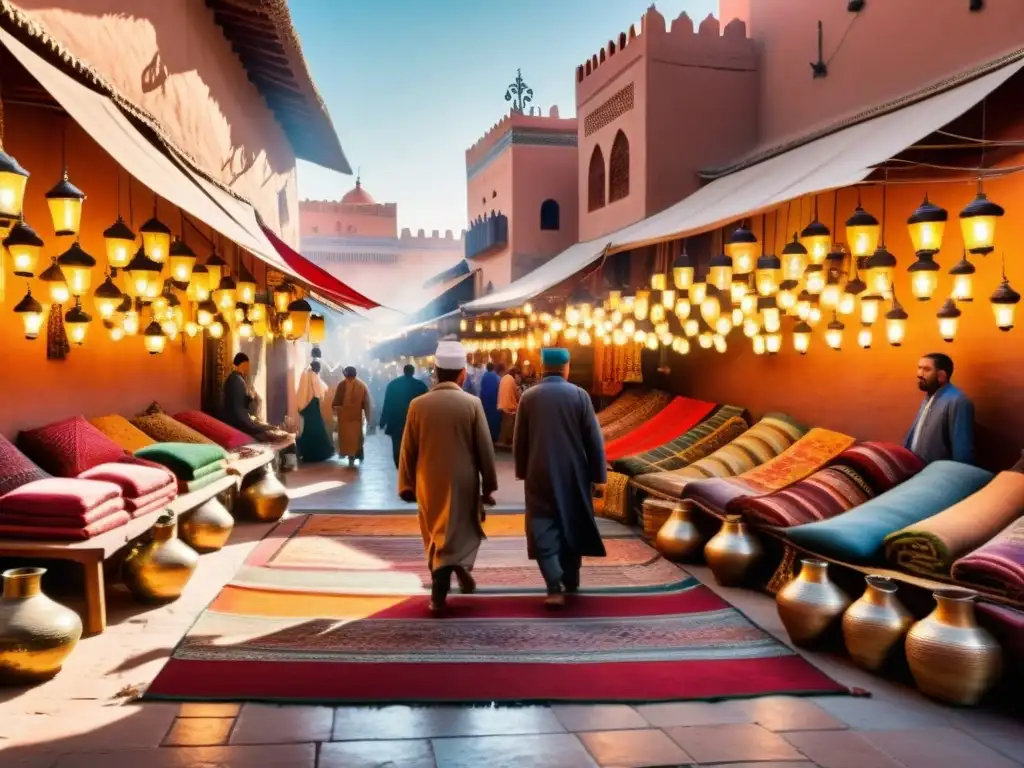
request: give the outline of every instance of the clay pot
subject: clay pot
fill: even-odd
[[[83,627],[80,617],[74,611],[51,600],[41,590],[41,579],[47,570],[41,568],[18,568],[3,572],[3,594],[0,600],[0,684],[22,685],[46,680],[56,675],[81,638]]]
[[[234,506],[235,512],[240,516],[257,522],[272,522],[281,519],[288,510],[289,498],[285,486],[280,482],[272,469],[268,466],[254,471],[244,478]]]
[[[679,504],[673,509],[668,518],[658,531],[655,541],[656,549],[668,560],[678,561],[690,558],[699,551],[704,539],[691,520],[690,509],[687,505]]]
[[[752,567],[763,554],[763,549],[758,539],[750,533],[739,515],[728,515],[717,534],[709,540],[704,549],[705,559],[717,583],[723,586],[737,586],[743,583]]]
[[[124,582],[136,598],[145,602],[162,602],[178,599],[198,565],[198,553],[184,542],[177,538],[177,524],[173,515],[169,514],[158,519],[151,530],[150,540],[136,547],[126,558],[124,564]]]
[[[880,671],[901,651],[906,634],[913,622],[913,618],[897,597],[897,582],[887,577],[870,575],[865,578],[866,588],[862,596],[847,609],[842,620],[842,629],[846,648],[857,665],[871,671]]]
[[[995,638],[977,624],[973,605],[975,594],[967,590],[950,588],[936,590],[933,594],[937,604],[933,612],[910,628],[906,640],[907,661],[918,688],[926,695],[949,703],[968,706],[976,704],[998,680],[1002,669],[1002,650]]]
[[[234,519],[225,507],[217,498],[214,497],[183,517],[180,524],[180,535],[182,540],[198,552],[203,553],[217,551],[222,548],[229,538],[234,526]]]
[[[841,616],[850,604],[850,598],[830,580],[828,573],[828,563],[820,560],[806,559],[801,562],[800,573],[777,593],[777,609],[782,622],[794,644],[800,646],[807,646],[824,639],[830,630],[838,626]]]

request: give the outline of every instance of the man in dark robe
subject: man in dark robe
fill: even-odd
[[[486,370],[480,381],[479,394],[487,420],[492,443],[496,443],[500,433],[502,415],[498,408],[498,394],[501,380],[501,376],[495,372],[495,366],[494,362],[487,362]]]
[[[927,463],[939,460],[950,460],[968,464],[974,463],[974,407],[971,401],[957,388],[950,383],[953,370],[953,360],[943,353],[930,353],[918,360],[917,372],[919,389],[925,393],[924,400],[905,440],[904,446],[916,454]]]
[[[566,593],[576,593],[580,585],[580,570],[583,556],[603,557],[606,553],[594,516],[592,485],[606,483],[606,463],[603,441],[589,394],[568,382],[569,354],[566,349],[546,349],[542,351],[543,380],[525,393],[519,404],[514,432],[513,447],[516,477],[525,481],[526,532],[529,557],[537,561],[547,587],[546,605],[553,608],[563,607]]]
[[[295,454],[294,435],[260,421],[252,415],[256,398],[255,393],[251,391],[247,380],[250,370],[250,359],[245,353],[239,352],[233,359],[234,369],[224,382],[221,420],[233,427],[253,437],[256,441],[272,445],[281,454]]]
[[[402,438],[410,405],[415,398],[426,393],[428,389],[424,383],[415,378],[415,367],[410,364],[404,367],[402,376],[395,379],[388,384],[384,394],[383,405],[379,425],[391,439],[393,448],[393,456],[396,468],[399,466]]]

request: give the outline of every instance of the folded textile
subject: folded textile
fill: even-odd
[[[991,539],[1024,513],[1024,474],[1013,472],[1000,472],[993,480],[980,490],[941,512],[888,535],[885,540],[886,559],[891,563],[914,573],[935,577],[948,576],[955,561]]]
[[[178,491],[178,486],[176,481],[171,485],[157,490],[145,496],[132,498],[125,498],[125,507],[129,513],[158,501],[171,500],[177,497]]]
[[[104,481],[119,485],[125,498],[134,498],[143,497],[171,486],[175,486],[175,477],[167,468],[123,463],[101,464],[83,473],[78,478]]]
[[[116,485],[102,481],[61,478],[48,478],[28,483],[0,498],[0,512],[4,512],[48,516],[75,516],[83,514],[112,499],[118,499],[122,496],[120,488]]]
[[[914,477],[852,510],[832,519],[793,527],[787,530],[788,539],[801,548],[846,562],[865,563],[880,559],[883,553],[885,536],[930,517],[975,493],[992,480],[992,474],[974,466],[948,461],[935,461]]]
[[[227,476],[227,470],[222,467],[218,470],[214,472],[206,474],[196,479],[188,481],[183,480],[179,480],[178,485],[179,496],[200,490],[214,483]]]
[[[837,457],[832,464],[850,467],[872,487],[875,496],[885,492],[920,472],[925,466],[924,462],[915,454],[902,446],[889,443],[869,441],[852,446]]]
[[[185,411],[174,415],[174,419],[201,434],[227,450],[232,450],[252,443],[255,438],[201,411]]]
[[[33,481],[48,478],[48,474],[33,462],[4,437],[0,434],[0,498],[13,490]]]
[[[605,447],[606,459],[611,462],[623,457],[643,452],[659,446],[682,435],[709,416],[716,407],[716,404],[684,397],[676,397],[667,407],[660,411],[649,420],[616,440],[608,441]]]
[[[56,528],[66,528],[85,527],[93,524],[109,516],[125,511],[125,504],[122,498],[114,498],[101,504],[94,508],[77,514],[47,515],[24,512],[0,512],[0,524]]]
[[[788,527],[832,518],[866,502],[875,495],[869,484],[849,466],[837,466],[823,469],[783,490],[765,496],[739,499],[734,506],[749,521],[765,526]]]
[[[626,456],[614,461],[613,470],[632,477],[653,472],[675,470],[686,466],[706,456],[735,439],[749,427],[743,416],[745,409],[734,406],[726,405],[716,408],[705,418],[681,435],[657,447],[644,452]]]
[[[214,445],[213,441],[165,413],[161,412],[141,414],[129,420],[131,424],[159,443],[177,443]]]
[[[84,527],[63,527],[8,525],[0,523],[0,538],[12,538],[36,540],[51,540],[84,541],[123,526],[131,520],[130,514],[123,511],[105,517],[96,522]]]
[[[158,443],[136,451],[135,457],[159,464],[171,470],[179,480],[192,480],[197,477],[196,472],[203,470],[213,463],[226,460],[227,452],[221,447],[211,443],[205,444],[177,443]]]
[[[957,560],[952,567],[952,577],[956,582],[1007,597],[1018,602],[1024,602],[1024,518],[1018,518],[982,546]]]
[[[151,499],[144,504],[140,504],[130,508],[126,505],[126,509],[133,519],[143,517],[155,511],[166,509],[168,505],[176,499],[178,494],[177,487],[173,487],[170,492],[165,492],[163,496]]]
[[[77,416],[34,429],[21,432],[17,438],[18,447],[41,468],[50,474],[59,477],[76,477],[86,470],[103,463],[116,462],[125,454],[124,450],[81,416]]]
[[[606,444],[619,438],[646,422],[663,409],[673,400],[670,394],[660,391],[653,391],[646,394],[623,416],[603,426],[601,431]]]
[[[128,421],[125,417],[118,414],[105,416],[89,419],[90,423],[125,451],[131,453],[145,446],[152,445],[155,441]]]
[[[648,394],[647,390],[640,388],[633,388],[625,391],[607,407],[597,412],[596,416],[599,426],[603,427],[629,414]]]

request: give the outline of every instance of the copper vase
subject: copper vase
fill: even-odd
[[[178,599],[198,565],[198,553],[177,537],[177,524],[173,515],[168,514],[162,517],[154,524],[149,541],[138,546],[126,557],[124,565],[124,583],[137,599],[147,602],[160,602]]]
[[[723,523],[718,533],[708,541],[704,549],[705,559],[717,583],[723,586],[737,586],[743,583],[750,570],[763,554],[763,549],[758,539],[750,533],[740,515],[728,515]]]
[[[655,541],[655,545],[659,553],[669,560],[678,561],[690,558],[699,550],[703,542],[703,538],[691,519],[689,507],[680,503],[673,510],[666,521],[659,529]]]
[[[793,643],[799,646],[807,646],[825,638],[829,631],[837,626],[843,613],[850,604],[850,598],[830,580],[828,573],[828,563],[822,560],[806,559],[801,562],[799,574],[779,591],[776,598],[778,614]]]
[[[918,688],[926,695],[949,703],[968,706],[976,704],[998,680],[1002,669],[1002,651],[994,636],[977,624],[973,604],[976,595],[968,590],[945,588],[933,592],[937,605],[932,613],[911,627],[906,638],[907,660]]]
[[[287,511],[289,502],[287,490],[268,465],[249,474],[243,481],[234,507],[237,514],[248,519],[261,522],[272,522],[281,519]]]
[[[18,568],[3,572],[3,595],[0,601],[0,683],[20,685],[46,680],[56,675],[81,638],[83,627],[80,617],[72,610],[53,601],[41,592],[41,579],[47,570],[41,568]]]
[[[199,553],[211,552],[220,550],[229,538],[234,526],[234,519],[217,497],[209,500],[182,518],[180,526],[180,538]]]
[[[879,671],[901,651],[906,634],[914,619],[897,597],[897,583],[889,577],[869,575],[865,577],[866,588],[862,596],[847,609],[842,620],[842,629],[846,648],[857,665],[870,671]]]

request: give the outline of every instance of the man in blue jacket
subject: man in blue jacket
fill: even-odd
[[[974,463],[974,406],[964,393],[950,383],[954,365],[950,357],[941,353],[929,353],[918,361],[917,375],[919,387],[926,395],[903,445],[927,463],[939,460],[951,460],[968,464]]]

